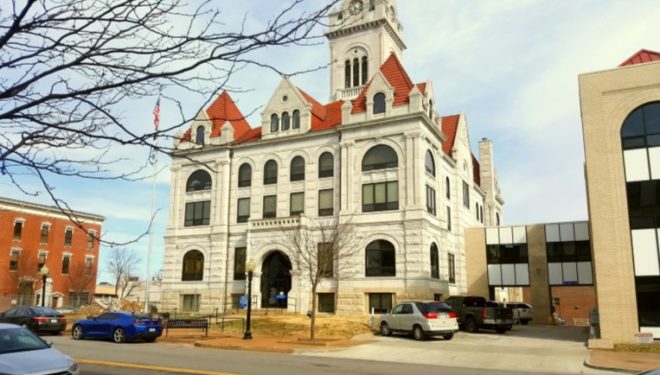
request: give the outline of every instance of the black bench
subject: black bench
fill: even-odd
[[[208,328],[209,324],[208,319],[170,319],[165,321],[166,337],[167,337],[169,329],[202,329],[205,331],[205,335],[208,336]]]

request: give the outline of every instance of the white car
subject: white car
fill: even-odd
[[[439,302],[404,302],[394,307],[390,313],[381,316],[380,327],[380,331],[383,336],[388,336],[394,333],[411,333],[416,340],[421,340],[431,336],[441,336],[446,340],[450,340],[458,329],[457,317],[449,305]]]
[[[79,375],[79,369],[77,363],[70,357],[61,353],[32,332],[19,326],[11,324],[0,324],[0,372],[4,375],[34,375],[38,374]]]
[[[512,308],[514,321],[518,322],[523,325],[527,325],[533,318],[533,307],[527,303],[517,302],[511,302],[506,305]]]

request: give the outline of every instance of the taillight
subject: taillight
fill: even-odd
[[[448,317],[451,318],[457,318],[457,316],[455,312],[452,311],[448,313]]]
[[[424,313],[423,316],[427,319],[437,319],[437,313]]]
[[[487,313],[487,309],[484,308],[482,311],[482,318],[487,318],[488,314]]]
[[[39,324],[47,323],[49,319],[45,317],[34,317],[32,320],[36,321]]]
[[[144,326],[146,325],[145,322],[141,321],[135,321],[133,324],[133,325],[138,326]]]

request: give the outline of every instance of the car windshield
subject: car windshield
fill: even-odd
[[[438,303],[418,303],[416,304],[418,309],[419,309],[422,314],[430,313],[443,312],[447,312],[451,311],[451,310],[450,306],[444,303]]]
[[[31,310],[38,316],[58,316],[61,314],[56,311],[50,308],[44,307],[32,307]]]
[[[0,354],[47,349],[50,347],[47,344],[28,330],[21,328],[10,328],[6,329],[0,329]]]

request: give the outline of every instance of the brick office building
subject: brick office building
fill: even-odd
[[[86,304],[93,295],[98,265],[99,246],[98,239],[104,217],[81,212],[74,212],[75,217],[82,223],[84,230],[55,207],[24,202],[0,197],[0,271],[0,309],[5,309],[12,305],[18,304],[22,305],[41,304],[42,278],[41,270],[45,265],[49,271],[46,283],[45,303],[49,306],[58,307]]]

